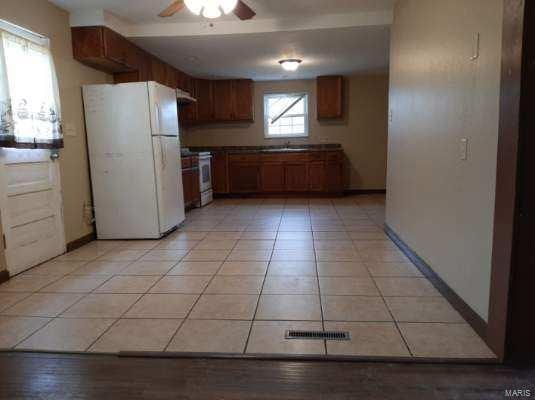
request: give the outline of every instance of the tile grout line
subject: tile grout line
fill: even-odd
[[[134,307],[134,305],[138,303],[150,290],[153,286],[163,278],[163,276],[157,280],[149,287],[145,293],[140,294],[137,300],[132,303],[113,323],[99,335],[98,335],[96,339],[92,341],[89,346],[83,351],[87,353],[91,347],[95,344],[107,333],[115,326],[128,311]],[[136,260],[127,265],[122,271],[126,270],[130,266],[140,261],[142,257],[152,250],[147,250],[143,255]],[[104,282],[96,288],[90,294],[96,290],[101,287],[107,282],[113,278],[111,278]],[[113,277],[122,275],[112,275]],[[176,265],[181,261],[177,261]],[[174,266],[169,269],[170,271]]]
[[[313,238],[312,243],[314,255],[315,266],[317,283],[319,299],[320,308],[322,323],[322,329],[325,333],[325,318],[324,314],[322,297],[321,290],[320,280],[318,268],[318,261],[316,249],[316,240],[314,236],[314,231],[312,227],[312,234]],[[327,340],[323,340],[324,354],[327,355],[328,353]],[[309,216],[310,214],[310,202],[309,204]]]
[[[205,286],[202,292],[200,293],[195,301],[188,311],[164,348],[162,352],[166,352],[180,330],[188,319],[191,314],[203,295],[205,294],[207,289],[223,267],[228,258],[234,249],[237,245],[239,241],[237,238],[236,242],[232,248],[228,253],[225,258],[221,263],[219,267],[211,277]],[[215,232],[211,229],[205,237],[205,240],[209,233]],[[241,231],[240,238],[243,233],[243,231]],[[202,240],[198,243],[200,244]],[[183,259],[187,256],[185,255]]]
[[[71,273],[66,274],[62,276],[58,279],[46,285],[31,294],[44,293],[61,293],[82,294],[82,296],[72,304],[66,308],[54,317],[50,317],[49,321],[39,328],[18,342],[10,348],[15,349],[19,345],[28,339],[42,330],[49,325],[54,321],[58,319],[62,319],[61,315],[66,312],[81,301],[86,298],[95,290],[102,285],[110,280],[114,275],[111,275],[104,281],[95,288],[89,292],[39,292],[42,290],[58,282],[63,279],[72,274],[73,270]],[[120,247],[119,245],[118,247],[109,250],[100,256],[96,257],[93,261],[88,261],[77,268],[87,265],[95,261],[99,258],[103,256],[107,253]],[[85,276],[83,275],[72,275],[75,276]]]
[[[248,334],[242,354],[246,354],[249,344],[250,338],[255,321],[259,305],[262,295],[265,283],[270,266],[274,251],[275,245],[277,239],[281,221],[277,227],[277,232],[276,237],[273,244],[273,249],[272,247],[270,258],[268,261],[267,267],[264,275],[260,292],[256,304]],[[282,220],[282,215],[281,218]]]

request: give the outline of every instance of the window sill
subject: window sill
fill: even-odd
[[[264,135],[264,139],[286,139],[299,138],[303,139],[304,138],[309,138],[309,135],[284,135],[270,136]]]

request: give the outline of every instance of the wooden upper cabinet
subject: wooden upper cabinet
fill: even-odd
[[[72,34],[73,54],[74,58],[79,61],[101,71],[113,73],[118,72],[129,72],[137,69],[136,62],[136,47],[123,37],[110,29],[102,26],[96,26],[94,27],[73,27],[71,30]]]
[[[344,82],[342,76],[321,76],[317,78],[317,119],[332,119],[343,118],[343,111],[344,107],[343,100],[343,90]]]
[[[177,86],[176,87],[182,90],[189,92],[191,91],[191,79],[188,75],[183,72],[179,70],[176,70],[176,82]]]
[[[195,94],[197,101],[197,120],[200,122],[210,121],[214,119],[213,85],[213,81],[205,79],[195,79]]]
[[[213,81],[214,120],[218,122],[233,121],[253,121],[254,117],[253,112],[253,81],[246,79],[238,79],[236,80],[219,80]]]
[[[167,71],[166,64],[154,57],[152,57],[151,60],[151,80],[152,80],[164,85],[167,83]]]
[[[214,119],[218,121],[231,121],[234,119],[235,111],[235,101],[233,91],[233,82],[230,80],[217,80],[213,82]]]
[[[238,80],[233,80],[233,89],[235,101],[235,107],[234,120],[239,121],[248,121],[253,122],[254,118],[254,92],[253,81],[248,79],[240,79]]]
[[[177,87],[177,71],[175,68],[168,64],[166,64],[166,80],[165,85],[171,88],[176,89]]]

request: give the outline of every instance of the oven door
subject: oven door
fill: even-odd
[[[199,161],[200,175],[199,173],[200,179],[200,189],[201,193],[212,189],[211,165],[210,158],[209,157],[205,159],[200,159]]]

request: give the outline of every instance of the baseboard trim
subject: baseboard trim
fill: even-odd
[[[79,248],[92,241],[96,240],[96,236],[95,231],[91,233],[86,235],[82,237],[68,243],[66,247],[68,253]]]
[[[2,270],[4,271],[0,271],[0,284],[1,284],[9,280],[10,276],[8,271],[6,270]]]
[[[386,194],[386,189],[349,189],[345,191],[346,196],[347,195],[356,195],[375,194]]]
[[[460,297],[451,289],[447,283],[443,281],[421,257],[404,242],[392,228],[385,224],[384,231],[391,239],[422,273],[435,287],[450,303],[472,327],[485,342],[487,341],[487,323]]]

